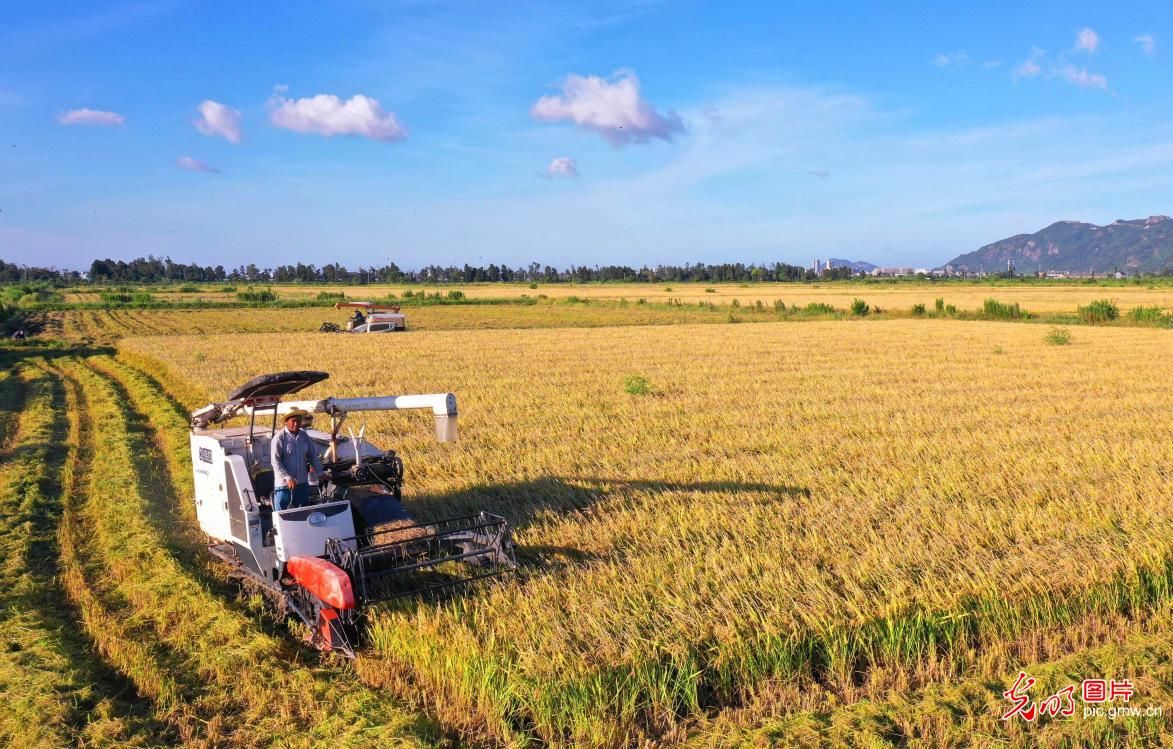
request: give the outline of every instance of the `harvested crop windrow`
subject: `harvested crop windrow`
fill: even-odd
[[[70,530],[79,556],[75,586],[84,589],[79,605],[94,612],[90,618],[96,626],[104,620],[121,623],[133,652],[121,652],[118,640],[100,643],[108,657],[156,702],[159,714],[174,723],[185,741],[214,744],[309,746],[325,741],[341,746],[435,743],[432,727],[393,704],[320,670],[316,656],[261,632],[256,623],[209,590],[167,552],[159,526],[156,489],[136,469],[136,456],[151,455],[154,448],[133,424],[140,417],[110,377],[77,360],[61,364],[64,374],[77,385],[85,406],[81,418],[89,422],[90,462],[80,487],[85,499]]]
[[[828,323],[415,333],[393,339],[342,336],[328,347],[306,346],[307,335],[209,336],[123,340],[121,349],[158,358],[212,395],[225,393],[261,372],[291,368],[283,352],[297,351],[297,368],[328,370],[332,378],[305,396],[454,391],[460,400],[461,440],[453,445],[432,445],[429,424],[410,415],[370,415],[366,434],[406,456],[405,505],[425,520],[484,508],[513,522],[525,568],[518,580],[485,587],[452,603],[407,605],[376,616],[370,639],[388,685],[411,681],[446,723],[476,722],[504,740],[529,733],[548,743],[613,746],[674,735],[693,717],[743,705],[773,691],[775,715],[803,709],[797,690],[776,690],[776,684],[814,684],[839,701],[874,698],[895,685],[916,686],[975,675],[999,678],[1025,655],[1020,643],[1031,632],[1084,628],[1092,645],[1099,635],[1086,621],[1149,611],[1173,591],[1173,486],[1168,481],[1173,425],[1164,418],[1173,371],[1166,331],[1087,327],[1072,347],[1047,347],[1035,325],[906,320],[872,324]],[[624,384],[635,373],[651,385],[632,394]]]
[[[79,631],[58,581],[56,531],[64,480],[67,438],[64,395],[61,384],[34,363],[20,364],[11,377],[26,384],[27,398],[10,451],[0,466],[0,643],[0,702],[6,707],[0,716],[0,744],[27,747],[61,747],[82,740],[91,745],[153,743],[164,737],[142,710],[129,703],[134,692],[112,671],[91,656],[91,642]]]

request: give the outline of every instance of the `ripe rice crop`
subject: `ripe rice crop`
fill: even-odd
[[[981,309],[984,300],[992,296],[1008,303],[1017,302],[1024,308],[1036,313],[1075,312],[1077,307],[1107,296],[1116,299],[1122,310],[1143,305],[1156,305],[1173,312],[1173,287],[1110,284],[1110,291],[1103,286],[1083,282],[1034,284],[941,283],[882,280],[866,281],[813,283],[687,283],[655,284],[599,283],[577,284],[566,283],[508,284],[497,283],[434,285],[382,284],[363,286],[311,285],[273,285],[283,300],[312,300],[321,292],[345,293],[349,299],[385,298],[389,293],[401,298],[407,293],[446,296],[451,290],[459,290],[468,299],[513,299],[525,295],[562,300],[572,296],[590,301],[645,298],[649,302],[666,303],[671,300],[725,304],[737,298],[743,306],[753,305],[758,299],[768,305],[778,298],[801,307],[813,302],[823,302],[843,310],[849,308],[853,298],[859,297],[884,309],[907,309],[917,303],[931,303],[938,295],[961,309]],[[235,299],[234,294],[219,294],[211,287],[201,293],[171,293],[162,298],[174,301],[209,300],[222,301]],[[69,301],[93,301],[94,295],[67,295]]]
[[[1048,346],[1039,327],[1012,323],[899,320],[884,322],[420,332],[402,337],[317,337],[289,334],[124,339],[125,353],[159,359],[185,388],[216,398],[258,373],[307,367],[333,373],[306,396],[455,391],[460,401],[461,442],[433,445],[427,414],[371,414],[367,434],[378,444],[400,450],[407,462],[406,505],[425,520],[482,509],[502,514],[514,524],[523,570],[517,577],[444,604],[417,603],[382,610],[372,628],[372,645],[356,665],[367,681],[418,694],[442,723],[511,741],[606,746],[682,735],[695,717],[739,709],[753,716],[801,713],[814,693],[843,704],[960,679],[1001,678],[1046,642],[1049,656],[1099,641],[1142,620],[1173,591],[1173,424],[1164,416],[1173,369],[1168,332],[1133,328],[1086,328],[1069,347]],[[624,390],[631,375],[655,384],[655,392],[635,396]]]
[[[46,328],[48,336],[76,340],[85,339],[103,341],[129,336],[270,332],[315,334],[315,341],[326,342],[335,334],[317,334],[319,326],[328,321],[343,325],[349,313],[328,308],[267,309],[263,307],[197,310],[69,310],[40,313],[38,318]],[[514,304],[459,306],[428,306],[405,309],[410,331],[554,327],[592,327],[622,325],[658,325],[706,322],[723,323],[728,319],[724,310],[670,305],[623,305],[617,303],[572,306],[564,303],[544,302],[539,304]],[[773,315],[758,313],[747,319],[773,320]]]

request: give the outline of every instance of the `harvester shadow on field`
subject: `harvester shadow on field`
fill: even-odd
[[[477,484],[455,492],[406,496],[405,503],[423,522],[447,515],[473,514],[484,511],[506,517],[514,531],[522,535],[516,548],[516,556],[522,568],[532,572],[551,571],[564,567],[588,564],[601,559],[599,554],[578,548],[524,543],[524,530],[552,517],[590,512],[597,503],[624,495],[638,494],[653,500],[661,495],[704,494],[723,496],[745,492],[768,495],[777,499],[810,497],[809,489],[792,485],[729,481],[683,482],[632,479],[622,480],[585,477],[564,477],[551,476],[528,481],[497,484]],[[711,498],[696,501],[712,502]]]
[[[14,367],[21,361],[28,359],[38,359],[51,361],[55,359],[77,357],[81,358],[104,355],[113,356],[118,352],[115,348],[107,346],[88,346],[72,347],[32,340],[27,340],[23,342],[4,342],[0,347],[0,368],[7,368]]]

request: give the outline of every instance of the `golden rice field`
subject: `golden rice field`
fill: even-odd
[[[1074,317],[1080,306],[1109,297],[1116,302],[1123,320],[1137,307],[1155,308],[1165,315],[1173,315],[1173,288],[1050,286],[1001,287],[968,285],[838,284],[767,284],[703,287],[692,284],[670,286],[593,284],[589,285],[549,285],[540,294],[523,286],[480,285],[467,288],[464,293],[472,299],[497,299],[491,304],[407,306],[408,324],[412,331],[517,328],[587,327],[697,323],[770,322],[785,316],[808,320],[807,305],[825,304],[846,315],[855,299],[862,299],[885,317],[912,317],[912,305],[923,305],[932,313],[937,298],[964,315],[977,316],[987,298],[1018,305],[1031,314]],[[115,307],[104,309],[78,309],[33,313],[34,329],[42,336],[74,341],[107,341],[127,336],[219,333],[315,332],[323,322],[344,323],[349,311],[326,308],[263,308],[160,309]],[[278,293],[287,300],[314,294],[299,287],[282,287]],[[377,295],[400,287],[368,287]],[[179,299],[184,294],[169,294],[168,299]],[[778,305],[784,305],[784,315],[778,315]]]
[[[461,440],[435,445],[427,415],[371,415],[367,435],[405,456],[407,505],[425,520],[483,508],[506,516],[515,527],[522,569],[516,577],[442,604],[421,602],[379,611],[353,671],[362,684],[339,695],[340,666],[319,666],[320,694],[401,740],[520,746],[747,745],[1136,745],[1173,741],[1170,606],[1173,588],[1173,420],[1169,416],[1173,337],[1158,329],[1073,327],[1069,345],[1049,345],[1041,325],[912,319],[879,321],[477,330],[421,330],[393,338],[280,333],[122,338],[118,356],[43,365],[34,370],[97,404],[80,418],[114,422],[119,394],[129,394],[170,472],[177,509],[191,490],[183,474],[183,420],[159,386],[189,409],[262,372],[296,368],[327,369],[333,378],[307,396],[452,391],[460,398]],[[1165,705],[1164,718],[1045,720],[1043,725],[999,721],[1000,695],[1020,668],[1031,669],[1048,686],[1094,676],[1134,678],[1139,703]],[[220,704],[228,715],[224,736],[249,738],[247,719],[270,693],[237,697],[214,686],[205,696],[193,675],[241,667],[271,678],[283,647],[261,639],[240,667],[171,633],[158,620],[130,620],[161,657],[144,663],[184,663],[174,677],[197,698],[192,718],[162,718],[161,730],[206,739],[196,721]],[[85,553],[117,570],[122,580],[97,589],[109,607],[181,606],[162,589],[137,594],[135,561],[120,563],[120,529],[95,523]],[[249,609],[228,603],[215,616],[253,633]],[[149,518],[156,494],[132,482],[122,487]],[[96,486],[83,510],[95,521],[111,509]],[[131,527],[140,543],[163,527],[158,520]],[[382,713],[360,711],[374,693],[386,700]],[[312,726],[318,713],[300,711],[291,725]],[[167,574],[199,576],[185,561]],[[167,520],[191,527],[187,510]]]
[[[65,310],[40,313],[38,323],[46,336],[71,340],[106,340],[128,336],[192,334],[279,332],[283,333],[314,332],[326,321],[344,326],[349,313],[328,308],[222,308],[185,310],[143,309]],[[703,309],[665,305],[637,304],[575,305],[544,303],[532,305],[519,304],[467,305],[410,307],[405,309],[410,331],[554,327],[592,327],[622,325],[664,325],[705,322],[729,322],[730,308]],[[736,315],[742,320],[775,319],[764,310],[737,310]]]
[[[360,300],[412,293],[443,294],[458,288],[469,299],[516,299],[526,296],[561,300],[570,297],[602,301],[637,300],[666,303],[672,300],[729,304],[736,298],[743,307],[761,301],[770,306],[777,299],[803,307],[811,303],[823,303],[844,309],[858,296],[883,309],[907,309],[919,302],[930,306],[938,296],[961,309],[981,308],[983,301],[991,296],[1037,313],[1072,312],[1079,306],[1104,297],[1116,300],[1122,310],[1138,306],[1157,306],[1168,312],[1173,311],[1173,287],[1167,285],[1145,286],[1102,286],[1090,283],[1048,283],[1044,285],[989,285],[981,283],[886,282],[711,284],[696,283],[582,284],[499,284],[412,285],[382,284],[359,287],[319,285],[265,285],[275,290],[283,300],[311,300],[321,292],[345,294],[348,299]],[[213,284],[201,292],[155,292],[157,299],[177,302],[214,301],[221,302],[236,301],[236,294],[221,292]],[[95,303],[101,300],[98,292],[74,292],[66,295],[67,301]]]

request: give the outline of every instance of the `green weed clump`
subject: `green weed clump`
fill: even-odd
[[[35,307],[39,305],[61,303],[65,301],[63,295],[52,287],[46,284],[31,283],[33,284],[20,284],[4,288],[0,300],[24,307]]]
[[[919,317],[923,317],[926,313],[926,305],[922,303],[918,303],[913,305],[911,310],[913,315]]]
[[[650,395],[654,393],[655,389],[648,379],[641,375],[628,375],[624,381],[624,391],[631,395],[640,396]]]
[[[1018,302],[1010,303],[1004,303],[992,298],[988,298],[983,302],[982,315],[988,319],[1011,320],[1021,319],[1029,316],[1023,309],[1022,310]]]
[[[1065,328],[1053,328],[1045,335],[1045,341],[1052,345],[1068,345],[1071,341],[1071,336],[1070,331]]]
[[[346,295],[345,292],[336,292],[322,291],[317,294],[316,299],[319,301],[341,301],[346,299]]]
[[[852,314],[856,316],[866,316],[869,314],[870,308],[867,302],[859,298],[854,298],[851,305]]]
[[[1078,307],[1079,318],[1086,323],[1101,323],[1114,321],[1119,318],[1119,308],[1114,302],[1110,300],[1103,299],[1094,301],[1085,306]]]
[[[250,286],[244,291],[236,293],[238,301],[249,303],[269,303],[277,301],[279,297],[278,293],[271,289],[257,290]]]
[[[155,300],[153,296],[150,292],[136,291],[132,291],[125,289],[121,289],[113,291],[104,291],[100,293],[100,298],[103,303],[111,305],[144,305],[149,304]]]
[[[832,306],[828,304],[820,302],[812,302],[802,309],[802,314],[809,316],[832,315],[838,316],[838,310]]]
[[[1127,320],[1133,324],[1142,325],[1159,325],[1166,324],[1171,320],[1173,320],[1173,316],[1165,315],[1160,307],[1155,306],[1142,306],[1136,307],[1129,311],[1127,315]]]

